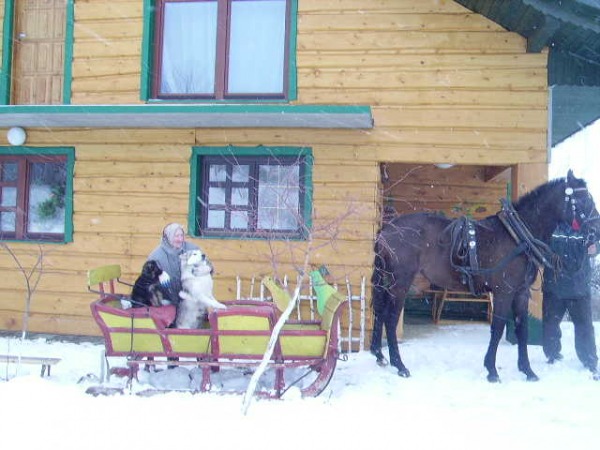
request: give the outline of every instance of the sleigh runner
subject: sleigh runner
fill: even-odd
[[[250,300],[235,300],[226,302],[228,309],[212,311],[201,329],[185,329],[169,328],[176,315],[175,306],[133,308],[123,309],[121,301],[125,296],[115,291],[121,275],[119,266],[112,265],[96,268],[88,272],[88,290],[101,296],[91,304],[92,314],[105,339],[104,370],[108,377],[111,373],[125,374],[131,380],[136,378],[140,365],[160,366],[187,366],[198,367],[201,373],[200,391],[205,392],[212,390],[212,376],[223,368],[251,369],[259,365],[265,353],[280,311],[276,303]],[[305,368],[317,375],[310,384],[301,388],[302,396],[317,396],[326,388],[334,373],[339,355],[338,347],[340,318],[343,307],[348,304],[343,295],[329,295],[324,305],[321,320],[287,321],[281,330],[268,364],[275,374],[272,389],[267,395],[278,398],[292,385],[285,380],[288,369]],[[126,367],[110,367],[109,360],[113,357],[125,357]]]

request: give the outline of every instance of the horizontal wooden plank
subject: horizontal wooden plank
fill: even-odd
[[[88,77],[99,77],[116,74],[129,75],[136,74],[139,76],[141,70],[140,57],[134,57],[98,58],[92,57],[82,58],[74,60],[72,66],[72,76],[76,79],[80,79]]]
[[[124,195],[101,193],[94,194],[90,193],[78,193],[74,197],[74,210],[80,212],[120,212],[125,215],[127,214],[150,213],[167,215],[176,214],[185,214],[188,210],[189,196],[186,194],[181,194],[169,193],[168,195],[160,194],[138,194],[128,193]]]
[[[378,124],[373,130],[311,130],[307,133],[303,130],[283,130],[279,131],[255,129],[251,130],[228,130],[206,129],[201,133],[203,145],[217,145],[228,138],[246,142],[252,146],[262,142],[266,145],[305,145],[309,141],[316,158],[367,160],[374,160],[375,155],[373,149],[380,145],[394,145],[415,147],[422,146],[443,145],[447,147],[487,149],[506,148],[546,151],[546,135],[544,130],[535,131],[511,129],[448,129],[443,127],[403,126],[382,126]],[[448,107],[448,114],[452,111]]]
[[[124,194],[148,194],[166,193],[184,194],[189,194],[190,180],[183,177],[160,177],[156,178],[136,177],[120,177],[84,178],[79,177],[74,180],[74,188],[77,193],[102,193],[121,192]]]
[[[464,202],[460,203],[440,202],[422,202],[416,201],[412,202],[408,202],[401,200],[397,200],[395,204],[397,205],[397,212],[400,214],[425,211],[432,212],[442,212],[448,217],[453,218],[468,215],[472,216],[477,219],[481,219],[490,215],[497,213],[500,209],[500,202],[492,203],[476,203]]]
[[[501,26],[476,14],[446,14],[442,13],[436,14],[417,14],[404,11],[388,11],[384,13],[377,12],[367,13],[362,9],[342,14],[335,12],[323,12],[319,14],[301,14],[299,18],[299,32],[330,31],[382,31],[393,30],[404,31],[408,30],[419,31],[504,31]]]
[[[110,20],[114,18],[121,19],[141,19],[143,14],[143,3],[138,0],[115,0],[105,3],[99,3],[94,0],[78,0],[75,4],[75,16],[77,22],[105,20]]]
[[[304,0],[299,3],[299,13],[340,12],[351,12],[362,11],[366,13],[375,11],[384,12],[426,13],[464,13],[469,11],[452,0],[421,0],[417,2],[411,1],[385,0],[370,0],[366,2],[363,0]]]
[[[173,221],[186,224],[187,214],[146,214],[124,215],[118,212],[107,213],[79,212],[75,215],[74,226],[78,232],[85,233],[147,234],[159,236],[163,226]],[[352,217],[352,221],[346,220],[340,223],[336,231],[336,239],[342,239],[355,240],[372,238],[373,232],[373,224],[365,217]],[[313,230],[321,229],[329,224],[331,220],[313,218]]]
[[[485,166],[457,166],[445,169],[441,169],[432,165],[406,164],[386,164],[386,170],[390,183],[394,186],[409,184],[413,186],[424,186],[438,189],[448,187],[466,187],[480,189],[494,189],[505,188],[505,181],[486,182]]]
[[[28,325],[28,331],[31,332],[45,333],[57,335],[71,335],[100,336],[101,332],[90,314],[89,316],[59,315],[32,314],[29,318]],[[21,331],[22,315],[20,312],[0,310],[0,329],[10,331]]]
[[[409,71],[417,73],[434,70],[457,70],[464,71],[469,70],[516,69],[545,69],[547,65],[548,52],[534,53],[480,54],[438,54],[434,53],[412,54],[399,54],[394,51],[373,53],[367,52],[357,52],[346,49],[337,51],[299,51],[297,57],[298,67],[302,70],[314,68],[323,69],[336,69],[341,70],[362,68],[382,68]]]
[[[140,99],[139,90],[133,91],[124,91],[116,93],[110,92],[73,92],[71,96],[71,104],[78,105],[95,105],[126,104],[144,104],[144,102]]]
[[[86,58],[93,54],[96,58],[108,57],[106,58],[123,57],[138,57],[141,53],[141,34],[139,37],[123,39],[107,39],[100,41],[92,38],[76,39],[73,51],[73,59]]]
[[[338,32],[315,32],[303,34],[300,28],[298,38],[298,50],[302,51],[319,49],[328,51],[337,50],[368,50],[423,51],[427,49],[434,53],[455,52],[465,53],[474,52],[483,54],[506,53],[523,53],[525,48],[525,39],[515,33],[503,32],[444,32],[410,31],[362,32],[358,33]]]
[[[547,71],[543,68],[507,69],[478,69],[460,70],[454,69],[442,70],[438,69],[417,71],[404,70],[400,71],[393,68],[379,68],[333,69],[316,68],[314,69],[299,69],[298,74],[298,84],[301,89],[322,88],[330,88],[334,85],[338,90],[376,88],[384,85],[386,89],[458,89],[503,90],[530,90],[547,91]]]
[[[470,186],[466,187],[460,186],[432,185],[428,186],[424,185],[415,185],[408,182],[399,183],[391,189],[385,191],[386,196],[390,196],[401,199],[404,201],[435,201],[455,203],[467,200],[472,203],[476,203],[487,200],[490,196],[496,199],[506,196],[506,186],[497,186],[493,188],[487,188],[482,184],[478,186]]]
[[[128,92],[140,89],[140,78],[139,73],[126,73],[124,74],[112,72],[114,73],[103,76],[100,76],[80,78],[74,78],[72,82],[72,88],[74,92],[118,92],[123,91]]]
[[[140,148],[144,144],[156,145],[161,143],[171,145],[175,143],[189,146],[194,145],[195,139],[195,130],[183,129],[65,129],[52,129],[28,128],[27,132],[28,138],[28,143],[40,145],[44,144],[53,146],[60,145],[76,145],[88,143],[93,144],[113,144],[117,145],[134,144]]]
[[[538,162],[543,163],[547,162],[547,152],[530,150],[509,150],[495,151],[488,149],[468,149],[462,150],[454,148],[445,148],[441,147],[425,148],[415,147],[398,149],[398,147],[388,146],[380,146],[375,149],[374,156],[376,160],[387,162],[422,163],[433,164],[443,162],[448,162],[456,164],[481,165],[509,165],[527,162]]]
[[[71,286],[62,291],[57,292],[53,292],[38,290],[35,293],[35,301],[32,302],[30,311],[34,314],[77,315],[87,316],[90,312],[90,304],[99,297],[97,294],[88,292],[84,284],[81,290],[81,285]],[[8,289],[3,290],[4,298],[0,298],[0,310],[13,310],[24,311],[24,293]],[[126,294],[130,293],[130,289],[119,291]]]
[[[84,162],[94,161],[138,163],[142,158],[144,162],[164,162],[173,163],[177,162],[189,164],[192,151],[191,146],[172,143],[164,144],[150,144],[141,142],[137,144],[116,144],[108,146],[106,145],[84,144],[77,146],[77,158],[78,162]],[[178,139],[180,135],[177,133],[172,134],[172,139]]]
[[[377,187],[372,183],[364,182],[366,183],[338,183],[333,185],[325,183],[314,183],[313,198],[315,201],[326,200],[349,201],[359,201],[363,202],[374,201],[377,197]]]
[[[547,125],[547,113],[542,111],[510,110],[483,110],[475,108],[470,109],[464,108],[454,108],[450,110],[446,108],[410,108],[374,107],[372,111],[376,126],[401,126],[416,127],[424,125],[435,127],[462,128],[477,129],[478,127],[489,128],[524,129],[545,131]]]
[[[78,177],[140,177],[184,177],[189,179],[189,164],[177,162],[168,163],[164,162],[150,162],[128,163],[96,161],[92,163],[77,163],[75,167],[75,176]]]
[[[472,107],[484,109],[510,109],[547,110],[548,92],[539,90],[515,91],[507,89],[491,90],[443,89],[445,88],[417,89],[349,89],[340,90],[333,87],[325,87],[323,88],[304,88],[301,93],[301,101],[308,103],[313,102],[317,103],[340,104],[348,103],[367,104],[374,106],[399,106]]]
[[[87,39],[109,40],[113,41],[122,38],[137,38],[142,35],[142,30],[143,24],[141,16],[137,17],[124,17],[118,16],[106,17],[105,15],[105,20],[90,20],[84,21],[77,15],[74,30],[74,36],[76,40]]]
[[[374,181],[378,179],[379,168],[375,163],[356,166],[336,166],[330,165],[326,166],[316,165],[313,170],[313,180],[315,183],[340,182],[346,183],[351,182],[357,182]]]

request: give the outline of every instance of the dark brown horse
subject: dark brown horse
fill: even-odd
[[[375,244],[374,271],[372,275],[374,320],[371,350],[381,365],[387,364],[381,350],[383,328],[385,324],[391,366],[397,367],[399,376],[409,377],[410,373],[401,360],[396,333],[397,326],[407,293],[416,274],[420,273],[434,285],[453,290],[471,289],[474,293],[493,292],[493,315],[490,341],[484,361],[490,383],[500,381],[496,366],[497,348],[509,317],[513,316],[518,344],[518,369],[526,375],[529,381],[539,380],[530,365],[527,351],[528,329],[528,304],[531,286],[535,280],[539,266],[552,264],[553,258],[547,244],[558,223],[566,222],[575,227],[585,226],[594,232],[592,224],[599,216],[584,180],[575,178],[570,170],[566,178],[551,181],[538,187],[518,200],[514,207],[507,202],[501,212],[479,221],[469,221],[464,218],[451,220],[438,214],[420,213],[397,216],[382,227]]]

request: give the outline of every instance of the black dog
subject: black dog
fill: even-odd
[[[161,289],[159,277],[163,272],[156,261],[150,260],[143,264],[142,272],[134,284],[131,296],[134,307],[151,306],[162,306],[162,301],[166,299]]]

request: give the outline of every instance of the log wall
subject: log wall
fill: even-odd
[[[379,222],[380,163],[427,164],[443,162],[466,165],[506,165],[546,161],[546,54],[526,54],[524,39],[448,0],[299,0],[297,59],[298,104],[371,105],[376,125],[370,130],[249,129],[155,129],[145,130],[69,129],[28,129],[28,146],[74,146],[76,156],[74,190],[74,242],[66,245],[45,245],[47,266],[33,300],[30,330],[56,333],[99,334],[88,309],[93,296],[86,293],[86,269],[103,264],[121,263],[127,280],[133,281],[147,255],[157,245],[162,227],[172,221],[187,223],[191,147],[207,145],[263,146],[276,145],[311,147],[314,155],[314,244],[311,250],[311,263],[327,265],[333,276],[342,282],[346,274],[358,284],[361,275],[371,276],[372,244]],[[75,1],[72,95],[72,104],[140,104],[143,2],[139,0]],[[290,274],[300,265],[309,244],[236,240],[194,239],[210,256],[216,265],[215,286],[218,299],[234,296],[236,274],[245,277],[273,272]],[[11,260],[1,252],[0,265],[5,275],[0,283],[0,329],[19,329],[23,305],[23,281]],[[28,262],[37,247],[21,243],[9,244]],[[468,195],[466,188],[447,190],[447,195]],[[4,133],[0,133],[0,145],[6,145]]]

